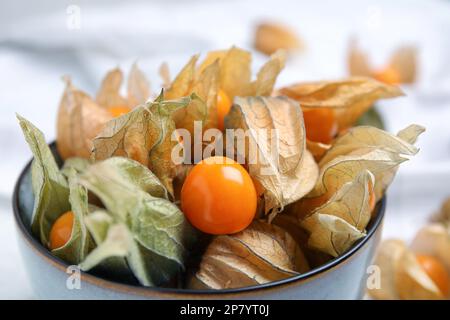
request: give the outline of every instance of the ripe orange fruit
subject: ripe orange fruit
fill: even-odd
[[[252,179],[246,170],[239,164],[233,160],[225,157],[216,156],[205,159],[194,166],[188,175],[183,185],[181,192],[181,207],[185,215],[193,226],[206,233],[218,235],[223,234],[230,234],[238,232],[246,228],[252,221],[255,215],[257,204],[257,195]]]
[[[115,107],[110,107],[108,110],[114,118],[116,118],[128,113],[129,112],[132,110],[129,107],[125,106],[117,106]]]
[[[338,127],[334,113],[334,111],[330,108],[303,108],[303,114],[307,138],[311,141],[324,143],[328,144],[331,142],[338,132]]]
[[[438,260],[432,256],[426,255],[416,255],[417,260],[423,269],[426,273],[436,285],[444,296],[446,297],[449,295],[450,287],[450,278],[448,273],[446,269],[442,263]]]
[[[223,90],[219,89],[218,91],[217,98],[217,102],[218,122],[218,129],[222,131],[224,130],[224,119],[225,117],[229,112],[231,108],[232,104],[232,102],[228,96]]]
[[[53,250],[64,246],[69,240],[71,236],[73,227],[74,220],[74,216],[72,211],[68,211],[56,219],[50,231],[50,241],[49,246],[51,250]]]

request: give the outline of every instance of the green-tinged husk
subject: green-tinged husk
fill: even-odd
[[[112,237],[116,235],[120,242],[120,247],[108,240],[108,236],[98,246],[87,259],[86,263],[82,264],[83,268],[87,270],[109,257],[125,257],[134,274],[143,285],[160,285],[170,280],[184,267],[187,251],[195,240],[195,233],[178,207],[165,198],[167,192],[154,174],[144,166],[134,160],[118,157],[114,157],[91,165],[79,178],[80,182],[101,199],[113,221],[106,234],[114,231]],[[88,225],[93,225],[91,220]]]

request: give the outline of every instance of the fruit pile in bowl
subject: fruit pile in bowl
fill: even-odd
[[[117,68],[107,74],[95,98],[77,89],[68,78],[58,114],[56,152],[52,153],[42,133],[28,120],[18,115],[21,128],[34,156],[31,172],[34,203],[30,227],[33,237],[54,256],[85,271],[116,281],[126,278],[128,282],[148,287],[169,287],[184,290],[198,289],[211,291],[263,285],[309,273],[343,256],[367,237],[369,227],[381,212],[376,209],[399,166],[419,151],[414,144],[424,128],[418,125],[410,125],[395,135],[369,125],[355,125],[379,99],[393,98],[403,95],[399,87],[363,77],[293,84],[282,88],[275,88],[277,77],[286,64],[283,51],[275,52],[252,78],[251,53],[235,47],[228,50],[210,52],[199,63],[199,56],[193,56],[173,80],[167,79],[165,87],[153,94],[143,73],[135,64],[129,73],[126,94],[122,92],[123,73]]]

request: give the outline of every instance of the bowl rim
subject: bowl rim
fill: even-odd
[[[154,287],[147,287],[108,280],[80,270],[81,280],[101,288],[131,294],[138,296],[151,296],[160,295],[164,297],[181,298],[185,298],[189,299],[202,297],[207,298],[226,298],[227,296],[252,294],[306,282],[326,273],[339,266],[357,254],[369,241],[380,227],[384,218],[386,205],[386,195],[376,205],[377,214],[367,230],[367,235],[356,243],[347,251],[342,255],[329,261],[322,265],[307,272],[291,277],[263,284],[238,288],[217,290],[209,289],[189,289]],[[54,267],[65,273],[70,264],[55,256],[34,237],[26,226],[19,212],[19,190],[22,183],[32,164],[33,158],[24,166],[15,184],[12,200],[14,218],[17,228],[28,244],[33,251]],[[55,149],[56,143],[54,142],[49,144],[50,149]]]

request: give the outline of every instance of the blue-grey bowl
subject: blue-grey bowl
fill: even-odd
[[[30,282],[37,298],[50,299],[359,299],[363,297],[366,288],[367,270],[373,259],[375,250],[380,240],[386,201],[384,197],[376,206],[376,213],[368,227],[367,235],[341,256],[330,261],[321,266],[310,271],[290,278],[261,285],[236,289],[218,290],[197,290],[145,287],[111,281],[96,275],[83,272],[79,273],[79,282],[74,278],[75,274],[68,264],[53,255],[31,234],[30,225],[34,199],[31,186],[31,160],[23,170],[16,184],[13,199],[14,214],[18,232],[18,239],[20,249]],[[56,156],[55,145],[51,144],[52,149]]]

